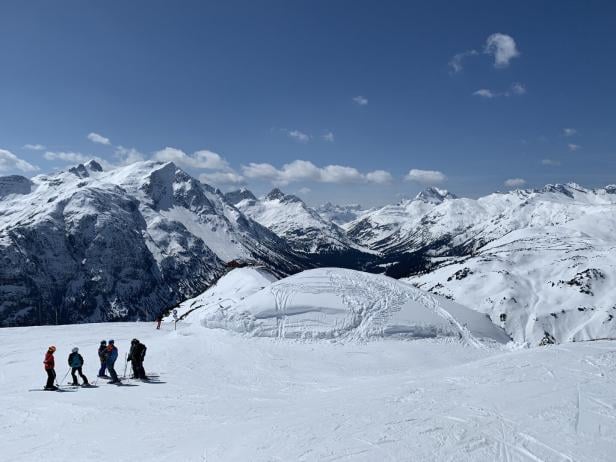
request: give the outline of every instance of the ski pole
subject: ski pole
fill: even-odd
[[[69,365],[69,368],[68,368],[66,373],[60,382],[60,384],[62,384],[67,376],[71,369]],[[61,386],[57,383],[56,384],[57,386]]]
[[[124,376],[123,378],[127,379],[126,373],[127,375],[127,353],[125,353],[125,361]]]

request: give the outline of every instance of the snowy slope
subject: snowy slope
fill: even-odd
[[[217,287],[209,290],[193,302],[186,302],[191,307],[200,307],[193,316],[199,316],[203,325],[210,328],[223,328],[256,336],[298,338],[308,339],[325,338],[344,340],[391,337],[412,338],[425,338],[448,337],[460,338],[476,346],[481,338],[505,343],[510,339],[485,316],[442,298],[428,294],[409,285],[384,276],[337,268],[325,268],[306,271],[269,284],[261,290],[244,298],[226,297]],[[232,272],[220,280],[226,286],[240,288],[245,274]],[[223,300],[214,303],[208,302],[217,296]],[[234,283],[228,284],[225,279],[230,279]]]
[[[176,309],[177,315],[179,319],[184,318],[194,312],[215,308],[215,309],[232,306],[238,303],[245,298],[261,290],[275,282],[278,278],[263,267],[246,267],[234,269],[220,278],[214,285],[201,294],[180,304]],[[164,320],[169,322],[173,320],[171,314]]]
[[[115,323],[0,329],[0,424],[2,439],[0,459],[13,462],[85,460],[92,461],[256,461],[459,461],[612,462],[616,445],[616,343],[603,341],[510,351],[499,348],[473,349],[455,340],[424,339],[411,342],[389,340],[374,342],[297,342],[248,337],[179,322],[177,331],[155,330],[151,323]],[[86,361],[84,371],[93,381],[98,361],[96,352],[100,339],[115,338],[121,356],[116,369],[123,373],[123,359],[131,340],[135,336],[148,346],[145,371],[158,373],[161,383],[128,382],[132,386],[118,387],[98,381],[99,388],[62,393],[26,391],[44,384],[42,361],[46,346],[55,343],[58,379],[66,372],[65,360],[71,348],[77,344]]]
[[[537,344],[546,336],[557,342],[565,342],[604,338],[616,338],[616,249],[613,243],[604,242],[587,234],[578,234],[567,226],[577,227],[580,223],[570,222],[565,227],[550,229],[541,227],[515,231],[480,248],[473,257],[440,260],[438,268],[429,273],[407,279],[422,288],[451,298],[490,315],[494,322],[500,323],[501,314],[506,316],[503,326],[516,341]]]
[[[147,161],[107,171],[94,161],[53,175],[40,175],[29,180],[19,177],[0,178],[0,253],[4,261],[0,268],[0,325],[36,324],[127,319],[151,319],[163,309],[204,290],[224,271],[224,261],[235,259],[252,259],[263,263],[279,274],[297,271],[304,262],[294,254],[284,241],[228,204],[217,190],[200,183],[172,164]]]

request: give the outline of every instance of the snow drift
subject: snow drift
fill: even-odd
[[[205,292],[200,298],[201,302],[200,319],[203,326],[210,328],[221,328],[257,336],[286,338],[363,340],[384,337],[417,338],[452,337],[461,339],[478,347],[480,339],[504,343],[509,340],[506,334],[491,322],[488,317],[440,297],[432,295],[406,284],[384,276],[336,268],[325,268],[306,271],[270,284],[266,287],[236,302],[220,290],[221,286],[235,287],[242,284],[247,272],[240,274],[233,271],[219,281],[217,297]],[[192,301],[186,303],[192,307],[198,306],[199,302]],[[218,297],[221,302],[205,303]],[[227,284],[226,278],[232,279],[234,284]]]

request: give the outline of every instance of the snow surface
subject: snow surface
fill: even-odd
[[[221,279],[216,286],[193,300],[185,302],[182,306],[183,311],[192,310],[189,320],[198,317],[204,327],[227,329],[256,336],[311,339],[325,338],[345,340],[391,337],[418,338],[455,337],[474,345],[480,344],[479,338],[507,344],[509,337],[486,316],[440,297],[432,295],[389,277],[338,268],[328,268],[309,270],[276,282],[272,279],[258,292],[255,288],[267,282],[260,270],[245,268],[232,271]]]
[[[277,280],[277,277],[268,272],[265,268],[259,267],[247,267],[234,269],[219,279],[216,284],[198,296],[181,303],[176,309],[178,318],[181,318],[197,310],[225,308],[238,303],[245,298],[265,288]],[[170,321],[173,319],[171,313],[163,320]]]
[[[372,461],[376,460],[451,461],[612,461],[616,444],[616,342],[600,341],[510,351],[494,344],[478,349],[453,339],[389,340],[366,342],[297,341],[250,337],[180,321],[176,332],[169,323],[158,332],[150,323],[113,323],[0,329],[0,427],[2,431],[1,461],[111,460],[116,461]],[[58,378],[66,372],[65,362],[71,347],[77,345],[85,359],[85,373],[93,381],[98,361],[96,351],[101,338],[114,338],[123,358],[133,336],[147,345],[146,371],[160,374],[160,383],[127,382],[132,386],[118,387],[98,381],[99,388],[63,393],[26,391],[44,385],[43,356],[48,344],[55,344]],[[123,359],[118,360],[117,370],[123,372]]]

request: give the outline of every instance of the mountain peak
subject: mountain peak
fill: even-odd
[[[241,189],[229,192],[224,194],[225,200],[231,204],[235,205],[242,201],[247,199],[250,200],[256,200],[256,198],[252,192],[246,188],[241,188]]]
[[[300,198],[294,195],[288,194],[283,193],[279,188],[275,188],[271,191],[265,196],[265,200],[271,200],[269,201],[277,200],[288,203],[295,202],[304,202]]]
[[[415,200],[420,200],[426,202],[438,204],[442,203],[445,199],[455,199],[458,197],[446,190],[433,187],[429,187],[419,193],[415,198]]]
[[[85,164],[85,167],[92,171],[97,172],[102,172],[103,170],[102,166],[96,161],[97,160],[92,159]]]
[[[273,188],[265,197],[266,200],[280,200],[284,198],[285,194],[278,188]]]

